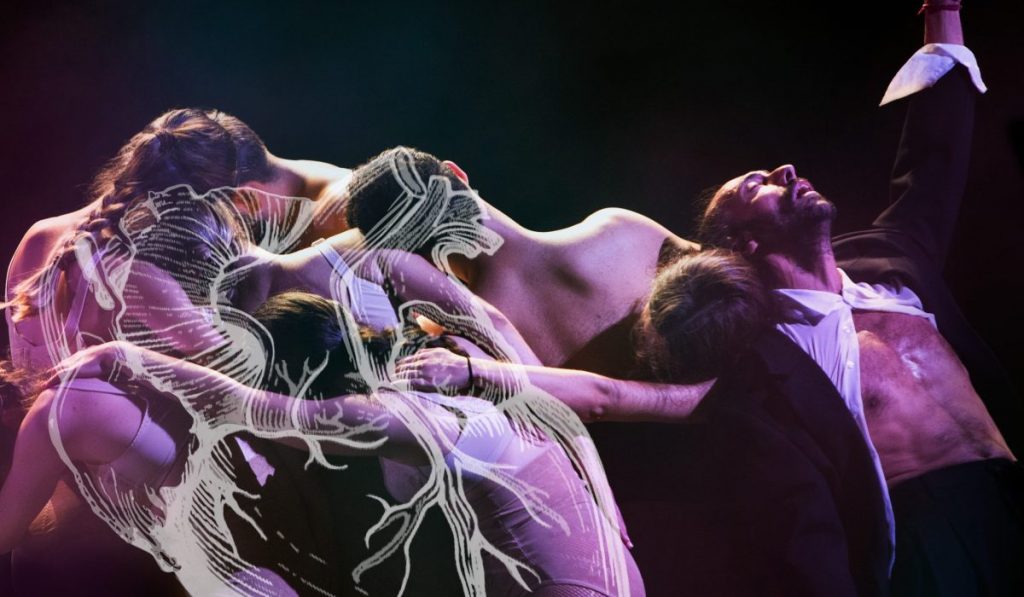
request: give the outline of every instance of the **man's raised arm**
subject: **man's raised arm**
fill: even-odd
[[[922,9],[925,23],[925,44],[899,71],[887,90],[882,104],[911,95],[892,177],[890,192],[891,205],[874,222],[877,227],[898,230],[910,236],[922,249],[935,266],[941,269],[948,253],[966,182],[972,134],[976,91],[985,91],[974,56],[963,44],[958,0],[928,0]]]

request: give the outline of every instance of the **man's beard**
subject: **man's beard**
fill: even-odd
[[[832,223],[837,213],[836,206],[816,192],[812,191],[790,201],[788,196],[780,206],[779,213],[767,221],[761,222],[759,226],[762,230],[760,235],[762,247],[770,251],[789,255],[797,260],[814,260],[823,246],[827,246],[830,241]]]

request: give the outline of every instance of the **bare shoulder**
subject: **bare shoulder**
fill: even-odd
[[[634,211],[623,208],[613,207],[600,209],[587,217],[586,221],[597,226],[633,229],[639,232],[648,232],[656,234],[663,234],[669,231],[652,219]]]
[[[590,215],[585,222],[589,223],[598,229],[601,234],[607,234],[625,242],[645,241],[649,243],[655,243],[659,245],[667,239],[685,251],[699,250],[699,245],[678,236],[656,221],[642,214],[627,209],[611,207],[599,210]]]
[[[680,247],[689,250],[695,249],[697,245],[679,237],[653,219],[633,211],[621,208],[605,208],[593,213],[580,224],[583,233],[577,238],[582,242],[576,243],[581,255],[589,261],[596,259],[606,265],[619,263],[635,269],[640,264],[655,266],[659,253],[665,240],[670,240]]]
[[[47,264],[54,249],[66,236],[79,225],[81,219],[85,217],[86,209],[40,220],[31,225],[23,236],[10,261],[6,279],[9,293],[13,286]]]
[[[140,405],[112,386],[81,389],[71,386],[60,391],[46,390],[37,400],[32,409],[45,408],[48,420],[55,421],[59,430],[62,443],[72,458],[92,463],[105,463],[114,460],[130,447],[142,423],[144,413]]]

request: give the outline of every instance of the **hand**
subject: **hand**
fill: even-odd
[[[442,348],[433,348],[420,351],[410,356],[400,359],[396,364],[396,378],[409,383],[411,389],[420,390],[451,390],[456,391],[466,389],[470,385],[469,372],[469,365],[467,358]]]

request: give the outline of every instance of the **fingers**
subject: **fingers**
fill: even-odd
[[[410,389],[431,389],[423,375],[418,362],[412,357],[407,357],[398,361],[395,366],[395,374],[392,380],[394,382],[407,384]]]
[[[432,365],[429,358],[413,355],[399,360],[396,364],[394,381],[405,382],[413,389],[427,390],[451,388],[457,387],[451,374],[447,368]]]

